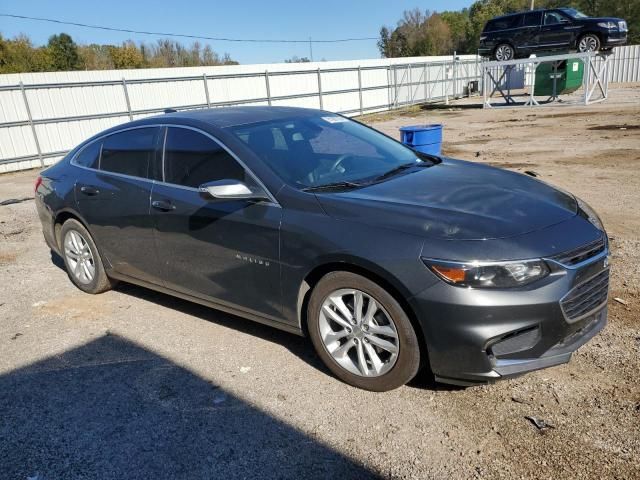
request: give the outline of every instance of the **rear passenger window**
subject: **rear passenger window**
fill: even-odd
[[[490,21],[486,26],[485,31],[495,31],[509,29],[519,27],[522,15],[512,15],[506,17],[498,18]]]
[[[90,168],[98,168],[102,142],[98,141],[94,142],[83,148],[75,158],[74,163],[78,165]]]
[[[531,12],[524,14],[523,26],[539,26],[541,22],[541,12],[537,11],[539,12]]]
[[[135,129],[113,134],[105,138],[103,142],[100,164],[100,169],[105,171],[138,177],[147,178],[150,164],[153,160],[156,146],[156,139],[159,128],[156,127]]]
[[[239,180],[244,182],[248,180],[244,168],[225,150],[219,144],[202,134],[189,129],[177,128],[168,128],[164,156],[165,182],[195,188],[207,182],[225,179]]]

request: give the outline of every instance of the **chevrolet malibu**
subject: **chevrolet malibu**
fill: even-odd
[[[95,294],[111,289],[117,281],[130,282],[308,337],[325,365],[341,380],[367,390],[386,391],[406,384],[423,367],[439,381],[461,385],[484,383],[563,363],[606,324],[609,271],[607,236],[596,213],[584,202],[531,177],[479,164],[421,154],[362,124],[326,111],[280,107],[232,107],[162,115],[117,126],[83,142],[61,161],[42,172],[36,182],[36,204],[47,244],[64,259],[70,280],[82,291]]]

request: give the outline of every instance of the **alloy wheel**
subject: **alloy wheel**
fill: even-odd
[[[77,281],[83,284],[88,284],[92,282],[95,276],[95,262],[89,245],[85,238],[78,232],[74,230],[69,230],[66,234],[64,240],[64,253],[68,264],[70,268],[71,273]]]
[[[501,61],[507,61],[513,59],[513,48],[509,45],[504,44],[498,46],[496,50],[495,55],[496,60]]]
[[[394,366],[398,357],[399,347],[398,332],[392,318],[379,302],[365,292],[354,289],[338,289],[328,295],[322,304],[319,321],[320,336],[326,350],[341,367],[353,374],[365,377],[375,377],[383,375]]]
[[[598,39],[591,35],[587,35],[580,40],[578,48],[579,52],[590,52],[598,50]]]

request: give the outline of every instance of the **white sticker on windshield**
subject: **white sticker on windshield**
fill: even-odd
[[[326,117],[320,117],[324,120],[329,123],[343,123],[349,121],[345,118],[340,116],[330,116]]]

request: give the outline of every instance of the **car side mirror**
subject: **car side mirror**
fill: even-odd
[[[257,201],[267,199],[267,196],[262,192],[253,190],[242,181],[229,179],[224,179],[205,183],[199,186],[200,196],[206,200],[212,201],[219,200],[253,200]]]

